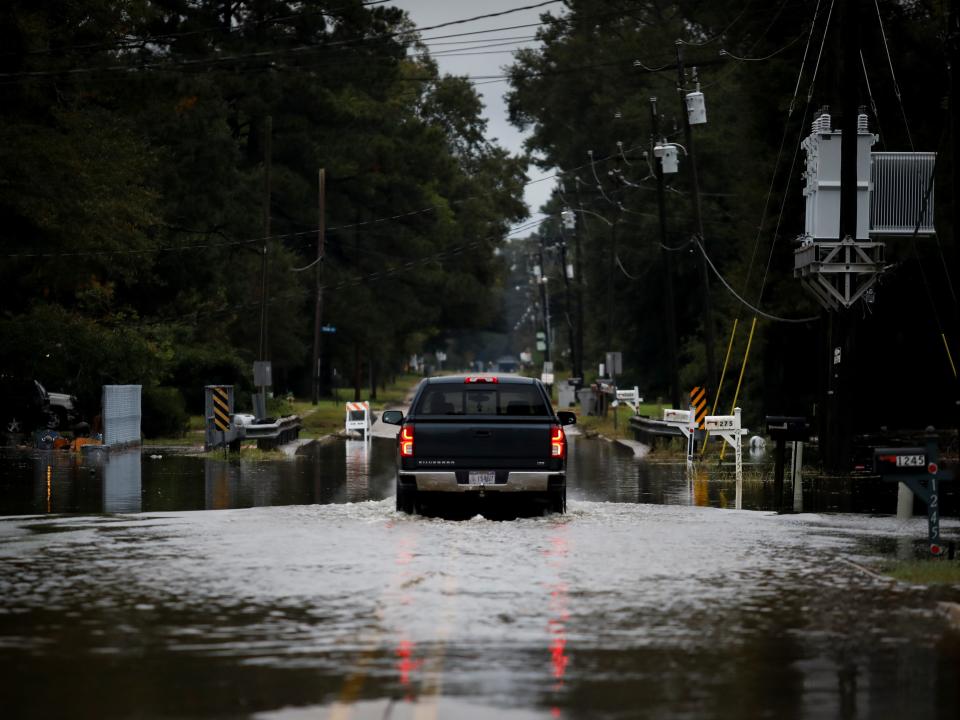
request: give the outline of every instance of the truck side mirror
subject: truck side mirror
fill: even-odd
[[[559,411],[557,415],[561,425],[572,425],[576,424],[577,420],[575,413],[567,411]]]
[[[385,410],[382,414],[381,419],[384,424],[399,425],[403,422],[403,412],[398,410]]]

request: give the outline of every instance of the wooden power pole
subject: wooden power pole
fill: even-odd
[[[272,130],[272,116],[267,116],[265,120],[264,133],[264,166],[265,170],[263,219],[264,223],[264,234],[262,250],[261,273],[261,296],[258,359],[264,362],[267,358],[268,348],[268,254],[271,237],[271,200]]]
[[[851,308],[841,306],[834,311],[827,313],[826,332],[829,340],[823,360],[828,364],[822,438],[824,467],[829,472],[844,473],[849,471],[853,452],[853,423],[856,400],[857,363],[856,342],[857,325],[856,314]],[[843,39],[841,54],[841,167],[840,210],[838,239],[851,238],[857,241],[857,169],[859,96],[860,0],[844,0],[841,12],[841,35]]]
[[[662,164],[654,159],[657,191],[661,252],[664,268],[664,276],[666,296],[666,312],[667,348],[669,356],[670,388],[671,407],[681,408],[678,359],[675,306],[673,280],[672,258],[668,250],[664,180]],[[657,143],[659,136],[659,120],[656,103],[656,97],[650,97],[651,123],[653,144]],[[650,147],[650,157],[654,157],[653,147]]]
[[[685,72],[679,40],[676,45],[678,77],[678,91],[681,108],[681,114],[687,153],[690,163],[691,191],[696,231],[703,251],[700,255],[702,294],[703,292],[703,317],[707,378],[707,386],[711,392],[716,392],[716,384],[718,380],[714,351],[715,343],[712,307],[710,292],[709,272],[705,255],[706,244],[703,226],[702,211],[694,142],[686,103]]]
[[[325,169],[321,168],[318,173],[318,216],[317,249],[315,264],[315,312],[312,371],[313,375],[312,392],[312,404],[317,405],[320,398],[322,370],[321,366],[322,358],[322,332],[323,288],[322,281],[325,250]]]

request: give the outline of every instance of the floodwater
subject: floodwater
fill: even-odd
[[[649,464],[602,440],[572,439],[568,514],[497,522],[478,516],[465,521],[404,516],[393,511],[392,443],[323,442],[296,459],[267,463],[198,458],[152,451],[77,464],[66,454],[0,457],[0,691],[4,717],[417,718],[955,718],[960,716],[960,633],[948,627],[936,603],[960,600],[960,588],[926,589],[888,582],[857,569],[882,557],[912,557],[922,545],[927,522],[869,515],[772,514],[768,466],[748,466],[743,510],[732,510],[733,480],[710,466],[689,480],[682,464]],[[941,528],[948,539],[960,535],[958,520],[945,517]],[[849,502],[807,489],[813,503]]]

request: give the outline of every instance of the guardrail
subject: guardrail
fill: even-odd
[[[259,449],[273,449],[280,445],[296,440],[302,427],[302,419],[296,415],[278,418],[275,422],[241,425],[237,427],[239,439],[244,440],[256,439]]]

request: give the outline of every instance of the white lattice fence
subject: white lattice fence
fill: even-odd
[[[104,385],[103,390],[103,419],[104,435],[103,444],[107,446],[120,445],[132,443],[139,443],[141,439],[141,385]]]

